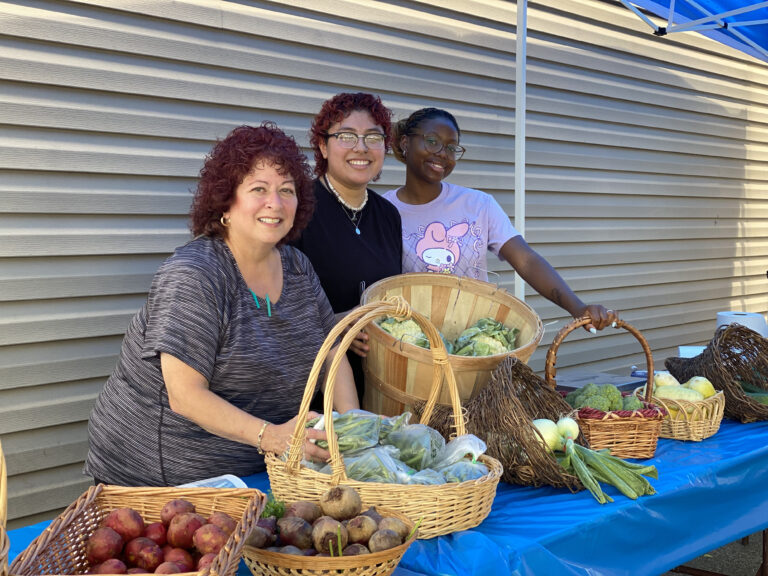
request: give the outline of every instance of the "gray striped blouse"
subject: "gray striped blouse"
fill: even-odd
[[[157,270],[145,305],[134,317],[125,336],[117,365],[98,398],[89,419],[89,446],[84,472],[108,483],[130,486],[170,486],[227,473],[245,476],[264,470],[263,458],[252,447],[213,435],[191,421],[171,411],[160,368],[160,352],[171,354],[207,377],[210,390],[246,412],[274,423],[283,423],[296,415],[315,356],[334,321],[332,309],[307,258],[293,247],[280,246],[284,280],[280,301],[271,303],[271,317],[263,301],[257,306],[227,245],[221,240],[200,236],[180,248]]]

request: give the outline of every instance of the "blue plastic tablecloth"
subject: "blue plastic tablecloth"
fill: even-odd
[[[742,424],[724,419],[718,434],[701,442],[684,442],[660,439],[655,457],[650,460],[659,469],[659,480],[651,481],[658,493],[632,502],[610,487],[607,491],[616,501],[601,506],[586,492],[576,493],[548,488],[528,488],[500,483],[491,513],[481,525],[473,529],[414,543],[405,554],[394,576],[483,576],[490,575],[537,576],[658,575],[722,545],[768,527],[768,422]],[[48,523],[42,523],[9,532],[12,560]],[[244,479],[248,485],[266,491],[270,488],[266,473]]]

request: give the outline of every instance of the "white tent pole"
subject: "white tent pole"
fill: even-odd
[[[516,69],[515,86],[515,153],[514,224],[516,229],[525,237],[525,181],[526,159],[526,136],[525,132],[526,118],[526,58],[527,36],[527,0],[517,0],[516,47],[515,65]],[[515,271],[515,298],[525,301],[525,284],[519,274]]]

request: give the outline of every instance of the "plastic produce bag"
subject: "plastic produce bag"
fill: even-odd
[[[378,444],[381,423],[381,419],[378,415],[362,410],[350,410],[341,415],[333,411],[334,430],[338,440],[339,452],[344,453],[358,451]],[[307,422],[307,426],[320,430],[325,430],[325,415]],[[321,448],[328,449],[328,443],[324,440],[317,440],[316,444]]]
[[[409,412],[405,412],[397,416],[387,417],[381,418],[379,436],[379,442],[384,443],[390,433],[394,430],[398,430],[409,423],[412,414]]]
[[[428,468],[445,446],[445,440],[437,431],[423,424],[409,424],[390,432],[386,439],[386,444],[396,446],[400,452],[399,459],[407,465],[418,471]]]
[[[348,478],[360,481],[391,483],[397,483],[398,462],[396,461],[397,451],[393,446],[377,446],[363,450],[358,453],[345,456],[344,461]]]
[[[488,468],[480,462],[475,462],[468,460],[461,460],[441,469],[442,474],[447,482],[463,482],[480,478],[488,474]]]
[[[429,468],[416,472],[408,477],[408,483],[416,485],[437,485],[446,483],[445,475],[440,472]]]
[[[457,437],[448,442],[434,460],[432,466],[434,469],[439,470],[452,465],[468,457],[474,463],[479,456],[485,453],[487,449],[485,442],[476,436],[471,434],[466,434]]]

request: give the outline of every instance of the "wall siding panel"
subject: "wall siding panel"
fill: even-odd
[[[90,479],[81,476],[90,406],[115,365],[124,329],[143,301],[158,264],[189,237],[187,215],[195,179],[212,142],[239,124],[274,120],[306,147],[308,124],[324,99],[340,91],[377,92],[399,118],[424,105],[448,108],[458,119],[467,151],[450,180],[492,193],[511,217],[515,209],[515,3],[501,0],[326,0],[171,1],[143,2],[0,0],[0,433],[8,462],[10,527],[49,518],[83,492]],[[766,311],[768,250],[768,66],[696,34],[659,39],[615,0],[542,0],[529,4],[526,237],[561,273],[584,300],[616,308],[649,339],[658,365],[681,344],[704,344],[712,337],[717,310]],[[574,332],[558,351],[558,373],[574,368],[623,372],[645,361],[640,347],[629,333],[609,330],[595,336]],[[531,366],[541,372],[546,347],[567,319],[563,311],[528,288],[527,299],[549,327]],[[404,177],[403,165],[388,157],[377,192],[401,185]],[[487,260],[492,279],[512,292],[515,274],[493,255]]]

